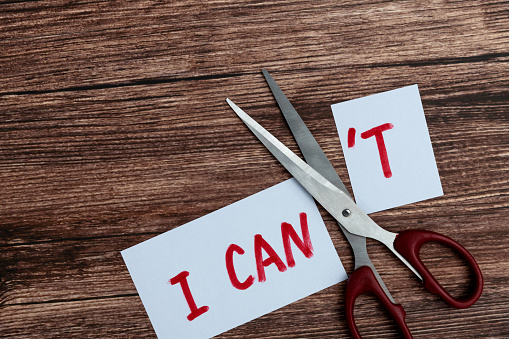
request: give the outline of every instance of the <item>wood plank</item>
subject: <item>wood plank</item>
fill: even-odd
[[[151,238],[151,234],[146,235],[107,237],[91,239],[67,240],[0,248],[2,259],[2,290],[1,299],[4,306],[23,304],[58,302],[70,300],[129,295],[137,294],[119,252],[133,244]],[[498,221],[504,225],[509,218],[498,215],[480,223],[470,216],[454,216],[454,223],[448,220],[451,216],[443,217],[425,217],[418,219],[403,219],[395,226],[385,222],[380,223],[389,229],[406,229],[415,228],[417,223],[420,228],[438,231],[454,238],[463,244],[476,257],[489,285],[491,279],[497,281],[504,278],[504,271],[499,269],[500,263],[506,261],[508,251],[503,241],[509,232],[502,227],[496,231],[497,237],[487,236],[482,229]],[[443,279],[443,284],[457,293],[462,293],[462,281],[455,279],[465,274],[464,264],[453,256],[442,253],[443,249],[435,249],[424,252],[431,268],[437,270],[437,276]],[[370,253],[388,283],[392,281],[396,287],[396,292],[415,285],[415,280],[402,264],[392,257],[385,248],[370,243]],[[332,238],[345,266],[350,269],[354,269],[349,247],[330,217],[325,219]],[[505,286],[494,286],[502,299],[509,296],[509,288]],[[408,281],[404,284],[398,280],[405,276]],[[485,249],[487,241],[490,248]],[[496,263],[488,259],[497,259]]]
[[[482,298],[470,309],[456,311],[423,290],[409,271],[378,243],[368,242],[369,253],[396,300],[405,306],[408,324],[415,338],[501,338],[509,336],[508,239],[509,209],[509,123],[508,119],[509,97],[509,8],[506,1],[398,1],[296,1],[276,2],[240,1],[233,3],[222,1],[164,1],[104,1],[88,2],[12,1],[0,3],[0,174],[0,328],[1,337],[154,337],[154,332],[118,251],[192,220],[291,177],[256,140],[223,101],[228,95],[285,143],[297,149],[259,69],[268,68],[302,115],[349,188],[344,160],[330,110],[330,104],[417,83],[420,90],[445,196],[373,214],[374,220],[393,232],[420,227],[449,235],[464,245],[476,257],[486,279]],[[350,336],[344,319],[344,282],[225,333],[218,338],[333,338]],[[469,277],[463,262],[442,247],[430,246],[421,254],[447,289],[460,296],[467,291],[461,282]],[[357,304],[356,316],[365,338],[397,337],[397,330],[376,301],[364,296]],[[351,250],[330,215],[321,209],[326,225],[348,273],[354,268]]]
[[[99,1],[94,3],[75,1],[63,7],[48,1],[13,3],[4,4],[0,16],[3,28],[0,34],[0,57],[4,82],[0,82],[0,93],[26,93],[117,86],[136,83],[172,82],[180,79],[225,76],[237,74],[257,74],[261,67],[294,69],[360,66],[365,67],[396,64],[406,65],[461,62],[465,60],[494,60],[501,56],[507,57],[507,29],[509,21],[506,4],[502,1],[468,1],[452,3],[437,1],[426,3],[381,1],[375,2],[345,1],[340,4],[332,0],[318,3],[314,1],[290,1],[283,3],[247,1],[233,3],[224,1],[175,1],[154,5],[152,1],[123,2]]]
[[[229,110],[223,99],[229,95],[263,124],[271,124],[271,129],[284,142],[295,145],[267,87],[257,75],[193,82],[113,89],[13,96],[2,101],[2,110],[12,115],[1,123],[0,186],[4,203],[0,207],[4,225],[0,242],[6,244],[47,241],[56,237],[74,238],[131,233],[157,233],[168,229],[167,223],[158,222],[159,216],[176,218],[170,226],[177,226],[290,177]],[[336,102],[419,82],[432,140],[447,199],[455,206],[472,200],[471,194],[482,194],[488,198],[507,193],[508,176],[506,162],[508,145],[507,102],[504,95],[508,81],[501,76],[503,64],[486,65],[478,63],[450,66],[426,66],[408,76],[408,71],[395,67],[389,69],[361,70],[346,73],[348,81],[335,81],[343,72],[337,70],[325,79],[322,71],[310,71],[302,75],[297,72],[274,72],[308,123],[342,176],[347,176],[329,105]],[[439,80],[425,81],[432,69],[443,75]],[[268,177],[260,183],[251,182],[254,174]],[[203,212],[193,206],[207,204]],[[354,78],[362,86],[354,90]],[[411,213],[420,213],[418,208],[410,208]],[[502,200],[500,207],[507,207],[507,200]],[[495,178],[484,173],[495,171]],[[194,89],[190,94],[185,92],[188,87]],[[469,176],[458,176],[459,170]],[[481,74],[484,84],[477,79]]]

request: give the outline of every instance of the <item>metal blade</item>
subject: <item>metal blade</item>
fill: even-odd
[[[331,183],[350,197],[351,197],[347,189],[327,157],[300,116],[279,86],[269,73],[264,68],[262,72],[278,104],[307,163]],[[372,270],[377,280],[387,296],[394,304],[395,302],[390,293],[370,259],[367,252],[365,237],[356,235],[349,232],[338,222],[338,224],[351,246],[354,254],[355,269],[364,266],[369,266]]]
[[[229,99],[226,100],[230,106],[247,126],[264,145],[312,196],[342,225],[351,233],[361,236],[372,238],[384,244],[418,276],[422,280],[421,276],[417,272],[392,246],[397,234],[385,230],[379,226],[357,206],[349,196],[332,184],[320,174],[296,155],[243,111]]]
[[[283,92],[275,81],[264,68],[262,71],[269,86],[288,124],[307,163],[334,185],[351,197],[347,189],[330,162],[313,136],[301,118]]]

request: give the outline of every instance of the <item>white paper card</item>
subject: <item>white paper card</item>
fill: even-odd
[[[337,283],[348,278],[313,199],[293,178],[247,198],[127,249],[121,253],[158,337],[163,338],[208,338],[219,334]]]
[[[414,85],[336,104],[331,105],[356,202],[367,214],[443,195],[440,179],[417,85]]]

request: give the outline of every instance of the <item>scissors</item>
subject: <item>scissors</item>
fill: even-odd
[[[434,232],[422,230],[407,230],[397,234],[386,230],[378,225],[356,205],[337,173],[301,118],[275,81],[266,70],[261,70],[297,142],[306,162],[301,159],[229,99],[225,99],[233,110],[262,143],[293,176],[336,220],[353,250],[355,267],[347,282],[345,306],[348,326],[354,338],[361,338],[354,317],[354,307],[357,297],[367,292],[378,298],[397,324],[405,338],[413,338],[405,321],[406,313],[401,305],[396,303],[369,258],[366,246],[366,238],[376,239],[390,249],[421,281],[425,289],[439,296],[447,303],[456,308],[466,308],[474,304],[481,295],[483,287],[483,279],[480,269],[472,255],[460,244],[448,237]],[[465,260],[473,273],[473,287],[467,296],[459,298],[451,296],[438,282],[422,262],[419,255],[420,248],[428,242],[436,242],[451,248]]]

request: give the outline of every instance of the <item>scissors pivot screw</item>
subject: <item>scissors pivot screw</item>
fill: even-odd
[[[345,209],[342,211],[342,215],[345,217],[346,217],[350,216],[351,212],[349,209]]]

